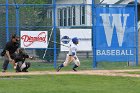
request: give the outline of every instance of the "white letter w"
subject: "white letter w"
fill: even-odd
[[[113,33],[114,27],[116,27],[116,31],[118,40],[119,46],[122,46],[124,34],[126,25],[127,19],[129,15],[130,14],[122,14],[124,15],[120,14],[111,14],[113,15],[109,14],[100,14],[101,18],[102,16],[103,24],[104,28],[107,42],[108,46],[111,46],[112,37]],[[110,23],[110,18],[112,18],[112,23]],[[123,20],[122,19],[121,17],[123,17]],[[123,21],[123,23],[121,22]]]

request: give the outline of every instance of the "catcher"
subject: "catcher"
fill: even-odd
[[[26,58],[34,59],[32,58],[34,57],[31,57],[24,52],[24,49],[21,48],[20,47],[19,52],[14,59],[15,64],[14,68],[16,71],[17,72],[28,72],[28,70],[26,70],[30,67],[31,63],[29,62],[25,62]]]

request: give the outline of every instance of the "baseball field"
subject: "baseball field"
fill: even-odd
[[[9,69],[6,73],[1,73],[0,71],[0,93],[139,93],[140,81],[140,71],[139,67],[128,67],[122,68],[118,66],[120,68],[110,69],[106,69],[110,67],[108,66],[107,66],[103,69],[94,69],[90,68],[91,64],[87,62],[90,60],[86,60],[82,62],[81,63],[81,68],[79,68],[78,72],[74,72],[71,70],[71,66],[69,66],[63,69],[59,72],[56,72],[54,68],[53,69],[53,64],[39,63],[32,63],[32,66],[27,73],[18,73],[14,72],[10,66]],[[2,61],[1,60],[0,65],[1,66],[2,65]],[[124,64],[124,65],[127,63],[121,63],[121,65]],[[103,67],[105,63],[102,63]],[[113,62],[112,64],[109,65],[113,65]],[[88,68],[87,63],[89,66]]]
[[[1,77],[0,80],[0,93],[139,93],[140,82],[140,78],[124,77],[103,76],[91,75],[75,75],[72,74],[68,75],[40,75],[32,76],[34,75],[24,76],[19,76]]]

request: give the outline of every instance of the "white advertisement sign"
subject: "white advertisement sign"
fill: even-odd
[[[92,41],[90,40],[92,40],[91,35],[91,29],[60,29],[60,36],[61,34],[60,39],[62,45],[61,46],[61,51],[69,51],[69,48],[65,46],[70,46],[71,42],[72,43],[71,39],[74,37],[75,37],[79,38],[78,51],[92,51],[92,44],[91,46]]]
[[[46,48],[47,46],[47,42],[48,32],[46,31],[21,31],[20,34],[21,41],[20,44],[21,48]]]

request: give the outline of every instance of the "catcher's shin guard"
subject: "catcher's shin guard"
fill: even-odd
[[[26,66],[26,67],[22,69],[22,72],[29,72],[27,70],[31,65],[31,63],[29,62],[25,62]]]
[[[15,72],[21,72],[21,64],[22,66],[21,62],[18,62],[15,70],[17,71]]]

